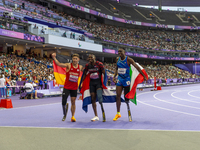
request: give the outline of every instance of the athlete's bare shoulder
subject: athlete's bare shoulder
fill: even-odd
[[[133,66],[135,63],[135,62],[132,58],[128,57],[127,58],[128,63],[129,67],[131,63]]]
[[[127,56],[127,60],[130,62],[135,62],[133,59]]]

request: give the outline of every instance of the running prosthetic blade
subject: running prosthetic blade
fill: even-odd
[[[128,112],[129,122],[132,122],[132,118],[130,110],[128,110]]]
[[[103,116],[103,122],[106,122],[105,112],[102,112]]]
[[[104,111],[103,105],[104,104],[100,103],[102,111],[103,121],[104,122],[106,122],[105,112]]]
[[[67,117],[68,107],[68,102],[66,105],[66,115]]]
[[[132,118],[130,109],[129,104],[130,103],[126,102],[128,111],[128,114],[129,122],[132,122]]]

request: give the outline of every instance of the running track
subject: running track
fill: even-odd
[[[0,126],[27,127],[34,127],[67,128],[83,128],[106,129],[124,129],[167,130],[181,130],[200,131],[200,84],[194,84],[190,85],[175,86],[167,87],[163,87],[161,91],[149,91],[152,89],[145,89],[143,92],[137,91],[137,97],[138,105],[136,106],[132,103],[130,103],[133,121],[129,123],[128,119],[126,105],[122,102],[121,111],[122,117],[118,121],[114,122],[112,120],[116,113],[116,107],[115,103],[109,104],[104,104],[107,122],[102,122],[101,110],[98,104],[98,110],[100,121],[96,122],[89,122],[93,115],[91,104],[88,108],[89,112],[85,113],[82,109],[82,101],[77,100],[76,104],[77,104],[76,112],[75,116],[78,121],[74,123],[70,122],[71,113],[72,112],[68,111],[68,115],[65,122],[61,122],[62,116],[61,101],[61,97],[55,97],[43,99],[35,100],[19,100],[18,96],[11,97],[13,103],[14,109],[0,109]]]

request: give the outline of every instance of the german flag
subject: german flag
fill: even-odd
[[[64,85],[66,77],[66,68],[63,68],[56,65],[55,61],[53,61],[54,74],[56,81],[57,84]]]
[[[53,61],[54,74],[56,81],[57,84],[63,85],[65,84],[66,74],[66,68],[63,68],[56,65],[55,61]],[[56,59],[61,63],[70,63],[71,61],[71,57],[69,56],[60,55],[56,54]],[[81,60],[80,60],[79,64],[82,65],[83,65],[83,67],[85,66],[86,62],[87,61]],[[82,72],[81,72],[78,79],[78,87],[81,79],[82,73]]]

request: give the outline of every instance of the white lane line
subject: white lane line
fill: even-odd
[[[189,99],[184,99],[174,96],[175,93],[181,92],[183,91],[177,91],[172,93],[171,92],[171,96],[175,98],[180,100],[185,101],[196,103],[200,103],[200,102],[196,101],[188,100]]]
[[[180,131],[187,132],[200,132],[199,130],[170,130],[154,129],[122,129],[106,128],[78,128],[62,127],[42,127],[26,126],[0,126],[0,128],[23,128],[38,129],[57,129],[72,130],[85,130],[83,129],[88,130],[120,130],[124,131],[128,130],[135,131],[156,131],[163,132],[163,131],[170,132],[168,131],[177,132],[182,132]]]
[[[4,111],[7,110],[5,111],[16,109],[26,108],[35,107],[48,105],[61,104],[61,102],[57,103],[44,104],[31,106],[27,106],[14,108],[8,109],[0,109],[0,111]]]
[[[154,107],[160,109],[169,111],[179,113],[193,116],[200,117],[200,115],[192,114],[193,113],[188,113],[180,111],[170,109],[157,106],[145,103],[137,99],[138,102],[148,106]]]
[[[194,91],[189,91],[188,94],[189,96],[197,98],[200,98],[200,97],[199,97],[189,94],[196,91],[200,91],[198,90],[192,90]]]
[[[153,107],[160,109],[169,111],[178,113],[192,116],[199,117],[200,117],[200,115],[189,113],[175,110],[170,109],[157,106],[145,103],[141,101],[137,98],[137,100],[138,102],[148,106]],[[137,95],[137,97],[143,95],[147,93],[141,93]]]
[[[187,106],[188,105],[179,104],[171,102],[170,102],[160,99],[156,97],[157,94],[161,94],[159,93],[157,93],[152,96],[159,101],[171,104],[179,106],[187,107],[188,108],[200,109],[199,107]],[[162,93],[164,93],[163,91]]]

